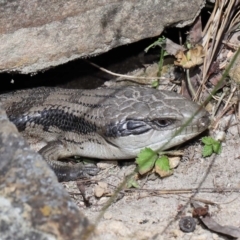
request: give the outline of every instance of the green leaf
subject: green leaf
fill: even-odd
[[[186,45],[187,49],[191,49],[192,46],[190,42],[186,42]]]
[[[217,141],[212,145],[213,149],[213,152],[217,154],[220,154],[222,149],[221,143]]]
[[[163,45],[164,43],[165,45],[166,39],[163,35],[163,37],[161,37],[152,44],[148,46],[148,47],[143,50],[147,53],[150,48],[153,48],[157,46],[162,47]]]
[[[134,176],[132,179],[131,177],[127,183],[127,187],[129,188],[133,187],[136,188],[140,188],[139,184],[137,182],[134,178]]]
[[[169,176],[173,174],[173,171],[170,170],[170,166],[168,157],[164,156],[162,156],[158,159],[157,160],[155,164],[155,172],[159,174],[161,177],[165,177]]]
[[[170,170],[170,166],[168,157],[163,155],[164,156],[162,156],[158,159],[156,161],[155,165],[159,167],[160,169],[164,171],[168,171]]]
[[[203,136],[202,141],[205,145],[203,149],[203,153],[202,153],[204,157],[209,156],[214,153],[219,154],[220,154],[222,149],[221,144],[221,142],[216,140],[211,137],[204,137]]]
[[[202,153],[203,157],[211,156],[213,152],[213,148],[212,145],[205,145],[203,148],[203,149]]]
[[[204,137],[200,140],[205,144],[208,145],[212,145],[213,144],[215,140],[211,137]]]
[[[149,148],[144,148],[146,149],[142,149],[138,155],[137,159],[136,157],[136,162],[138,165],[138,171],[141,175],[147,173],[145,172],[149,172],[153,167],[157,158],[157,153],[153,151],[153,150]]]
[[[152,85],[153,88],[157,88],[159,86],[159,82],[160,81],[156,80],[154,81],[153,81],[151,85]]]
[[[168,56],[170,54],[166,51],[165,50],[163,56]]]

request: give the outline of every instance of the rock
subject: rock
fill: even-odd
[[[118,46],[135,42],[145,38],[157,36],[161,33],[166,26],[175,25],[182,27],[193,22],[203,6],[205,1],[193,0],[187,0],[179,2],[178,0],[162,1],[164,0],[140,0],[126,1],[118,0],[112,1],[108,0],[94,1],[60,0],[59,1],[15,0],[8,1],[3,0],[0,4],[0,72],[11,72],[18,71],[22,73],[34,73],[38,71],[62,64],[74,59],[88,56],[92,56],[109,51],[109,50]]]
[[[97,163],[98,168],[103,169],[108,169],[114,166],[117,166],[118,164],[118,162],[116,161],[99,161],[101,162]]]
[[[183,237],[184,233],[180,230],[178,229],[174,229],[171,231],[171,235],[172,234],[174,238],[179,239],[183,239]]]
[[[0,239],[47,239],[51,240],[58,239],[83,239],[90,226],[87,219],[82,215],[65,190],[62,185],[59,184],[55,175],[40,155],[30,150],[28,146],[18,132],[15,126],[9,122],[4,111],[0,107],[0,200]]]
[[[111,212],[108,212],[104,213],[104,217],[103,215],[104,219],[108,220],[112,219],[112,213]]]

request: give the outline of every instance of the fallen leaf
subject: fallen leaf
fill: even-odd
[[[175,65],[180,66],[187,69],[191,68],[195,66],[200,65],[203,63],[203,58],[205,55],[203,49],[204,48],[200,45],[197,45],[193,48],[189,49],[189,50],[184,52],[180,50],[175,56],[177,60],[175,61],[174,62]]]
[[[197,217],[206,216],[208,213],[209,215],[208,211],[209,209],[207,204],[206,207],[198,207],[193,209],[192,216],[196,218]]]
[[[173,171],[170,170],[169,159],[165,156],[161,156],[160,158],[156,160],[155,167],[155,172],[159,174],[161,177],[165,177],[169,176],[173,174]]]
[[[174,62],[175,65],[179,66],[183,66],[187,64],[188,60],[186,56],[183,51],[180,50],[180,52],[179,50],[175,56],[177,60],[175,61]]]
[[[180,157],[169,157],[169,161],[170,169],[176,168],[179,164],[180,160]]]
[[[157,154],[153,150],[149,148],[146,148],[141,150],[136,159],[136,163],[138,164],[138,172],[142,175],[150,171],[153,167],[157,158]]]
[[[50,206],[45,205],[45,207],[44,205],[41,209],[40,207],[40,210],[43,215],[43,216],[47,217],[50,216],[50,215],[52,211]]]
[[[240,236],[240,228],[232,226],[223,226],[219,224],[208,214],[207,215],[198,217],[198,219],[202,221],[205,226],[209,229],[215,232],[219,233],[235,238],[239,238]],[[203,207],[195,202],[192,201],[191,204],[193,205],[194,209],[203,208]]]

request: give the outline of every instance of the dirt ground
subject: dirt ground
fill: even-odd
[[[235,125],[233,120],[231,126],[228,130],[226,135],[226,139],[222,144],[222,153],[219,155],[213,155],[207,159],[201,156],[202,147],[199,138],[193,140],[185,150],[184,160],[180,162],[178,167],[174,170],[174,174],[166,178],[162,179],[152,174],[144,177],[138,181],[141,189],[139,190],[134,189],[130,192],[124,192],[118,195],[120,199],[111,203],[110,207],[104,212],[102,218],[96,224],[96,233],[92,239],[191,239],[195,240],[210,239],[230,239],[210,231],[197,221],[197,225],[195,231],[190,233],[184,233],[179,228],[179,219],[184,216],[192,216],[192,208],[190,205],[190,198],[197,200],[203,206],[209,202],[209,212],[214,220],[222,225],[231,225],[236,227],[240,227],[240,220],[239,213],[240,205],[239,198],[240,194],[238,190],[240,186],[240,153],[239,124]],[[97,185],[97,182],[89,185],[85,190],[91,206],[86,208],[75,182],[65,183],[64,184],[70,193],[77,193],[72,195],[73,199],[93,224],[101,213],[101,209],[105,206],[109,198],[104,196],[98,199],[94,198],[94,189]],[[96,177],[97,181],[107,183],[107,191],[114,192],[116,188],[134,168],[134,162],[124,163],[121,167],[115,163],[103,164],[104,170]],[[221,119],[220,128],[225,128],[228,117]],[[175,190],[175,193],[159,193],[158,190]],[[176,190],[194,190],[193,192],[183,193],[177,193]],[[198,193],[194,191],[198,187]]]

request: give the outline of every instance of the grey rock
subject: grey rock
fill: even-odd
[[[102,0],[98,1],[94,0],[87,1],[67,0],[52,1],[26,0],[12,0],[10,1],[0,0],[0,72],[11,72],[18,71],[22,73],[32,73],[58,65],[65,63],[71,60],[88,56],[93,56],[107,51],[118,46],[134,42],[161,34],[164,28],[174,24],[181,27],[191,23],[199,13],[205,2],[204,0],[187,0],[183,1],[173,0],[136,0],[130,1],[114,0]]]
[[[31,240],[35,239],[40,240],[69,239],[84,239],[91,226],[86,218],[82,215],[77,207],[72,201],[62,185],[59,184],[55,175],[40,155],[31,150],[17,131],[16,127],[8,121],[4,111],[0,107],[0,200],[0,240],[13,239],[18,240],[22,239],[27,240]]]

